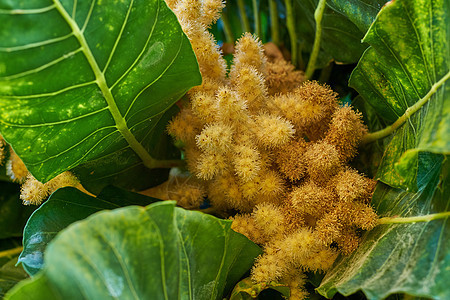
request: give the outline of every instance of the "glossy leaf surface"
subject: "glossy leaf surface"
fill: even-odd
[[[386,5],[379,14],[363,40],[371,45],[360,60],[350,79],[350,83],[372,106],[380,117],[391,124],[404,114],[405,123],[396,129],[386,150],[377,175],[378,179],[392,186],[416,191],[422,188],[421,182],[428,182],[428,169],[443,158],[438,154],[450,154],[450,86],[447,82],[450,75],[450,44],[449,18],[450,2],[445,0],[427,1],[397,0]]]
[[[93,160],[108,168],[122,158],[113,173],[119,173],[129,170],[142,171],[139,166],[158,167],[154,148],[164,131],[158,123],[169,108],[191,87],[202,82],[194,53],[175,16],[163,0],[147,1],[139,0],[117,1],[101,1],[39,0],[23,2],[2,0],[0,6],[0,132],[22,159],[31,173],[40,181],[45,182],[64,171]]]
[[[251,266],[255,257],[261,253],[260,248],[243,236],[231,230],[231,222],[218,219],[208,215],[176,208],[173,202],[157,202],[145,208],[133,206],[96,214],[67,228],[54,239],[47,249],[44,269],[32,280],[24,281],[13,289],[7,299],[97,299],[222,299],[223,291],[229,291],[239,279]]]
[[[449,217],[425,222],[398,224],[389,224],[379,225],[365,235],[363,241],[358,249],[349,256],[340,258],[327,273],[317,291],[328,298],[338,292],[344,295],[350,295],[361,289],[369,299],[382,299],[391,294],[400,293],[405,293],[416,296],[437,299],[450,299],[450,292],[447,281],[450,277],[450,222]],[[380,183],[373,197],[373,204],[381,216],[392,216],[411,217],[450,211],[450,202],[447,198],[450,192],[449,163],[447,160],[442,169],[440,164],[434,165],[430,171],[432,179],[422,191],[414,193],[392,188]]]
[[[30,218],[23,232],[23,241],[24,249],[20,256],[19,261],[30,275],[35,275],[42,267],[44,263],[44,253],[47,246],[59,232],[74,222],[85,219],[92,214],[104,210],[109,210],[131,205],[139,205],[144,206],[157,201],[157,199],[126,191],[113,187],[109,187],[105,189],[96,197],[92,197],[74,188],[68,187],[57,190],[50,198],[37,209]]]
[[[2,299],[8,290],[9,290],[20,281],[25,279],[29,276],[27,274],[21,266],[15,266],[17,262],[18,257],[20,253],[21,245],[20,239],[14,238],[7,239],[0,239],[0,298]]]
[[[381,7],[387,1],[381,0],[362,0],[351,1],[333,0],[327,2],[322,21],[322,27],[321,50],[319,55],[318,66],[325,66],[332,58],[340,63],[356,63],[368,45],[360,43],[365,32]],[[302,41],[303,47],[303,51],[311,51],[315,33],[316,22],[314,18],[314,13],[319,0],[296,0],[296,14],[298,35]]]

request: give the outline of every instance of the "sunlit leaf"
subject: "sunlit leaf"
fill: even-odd
[[[386,122],[392,123],[402,116],[405,122],[402,126],[396,129],[386,150],[377,175],[378,179],[392,186],[416,191],[422,188],[421,183],[427,184],[429,167],[442,159],[440,154],[450,154],[450,86],[446,82],[450,76],[450,44],[449,18],[450,2],[445,0],[429,1],[398,0],[385,5],[363,40],[371,45],[364,54],[351,76],[350,85],[355,88]]]
[[[167,119],[166,111],[191,87],[202,83],[195,55],[175,16],[163,0],[148,1],[138,0],[116,1],[57,1],[39,0],[27,2],[0,0],[0,123],[0,132],[24,162],[29,170],[38,180],[45,182],[62,172],[93,160],[97,169],[108,168],[108,175],[131,171],[144,177],[148,175],[143,167],[152,168],[161,167],[156,159],[162,156],[154,146],[160,143],[166,125],[159,123],[162,118]],[[163,158],[172,158],[174,153],[164,153]],[[122,163],[116,165],[119,156]]]

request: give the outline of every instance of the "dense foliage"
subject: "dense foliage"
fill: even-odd
[[[368,299],[380,299],[400,294],[439,299],[450,298],[449,168],[450,140],[450,43],[450,3],[446,0],[327,0],[241,0],[224,3],[217,0],[88,1],[66,0],[0,1],[0,285],[0,295],[10,299],[242,299],[272,297],[328,297],[350,296],[361,290]]]

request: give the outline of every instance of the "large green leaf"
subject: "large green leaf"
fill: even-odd
[[[114,173],[133,172],[143,172],[143,166],[154,168],[159,166],[154,148],[164,130],[159,123],[165,112],[191,87],[202,82],[196,59],[188,39],[182,31],[176,17],[163,0],[94,1],[46,0],[23,1],[0,0],[0,107],[0,131],[24,162],[29,170],[38,180],[45,182],[64,171],[95,159],[97,168],[116,166]],[[122,162],[116,165],[119,156]]]
[[[450,20],[449,16],[450,2],[446,0],[397,0],[387,4],[381,11],[365,36],[364,41],[371,45],[364,54],[351,76],[350,83],[373,107],[381,118],[390,123],[395,122],[402,115],[406,122],[394,132],[385,153],[377,175],[378,179],[392,186],[416,191],[421,188],[419,183],[426,176],[431,165],[442,159],[439,155],[425,153],[450,154],[450,86],[445,82],[450,76]]]
[[[318,66],[324,66],[332,59],[342,63],[356,63],[368,45],[360,43],[368,26],[367,23],[371,22],[375,17],[382,4],[386,2],[385,0],[366,0],[362,1],[358,0],[347,1],[339,0],[327,1],[327,6],[324,13],[322,21],[322,30],[321,49],[318,62]],[[298,36],[302,39],[304,51],[311,51],[315,33],[315,24],[314,13],[319,0],[295,0],[296,8]]]
[[[27,223],[23,233],[23,244],[24,248],[19,258],[19,261],[30,275],[35,275],[42,267],[44,263],[44,253],[47,246],[59,232],[71,224],[75,222],[86,218],[92,214],[104,210],[109,210],[131,205],[139,205],[144,206],[157,201],[157,199],[126,191],[113,187],[106,188],[96,197],[92,197],[72,187],[66,187],[58,190],[50,196],[50,198],[35,211]]]
[[[35,208],[30,206],[24,206],[19,198],[20,190],[20,185],[12,183],[0,181],[0,239],[22,236],[23,229],[30,215],[31,215]]]
[[[376,16],[382,7],[389,0],[330,0],[328,4],[333,10],[338,12],[346,16],[353,24],[357,26],[359,30],[363,33],[367,32],[367,31],[374,20],[375,20]]]
[[[21,247],[21,243],[20,239],[14,238],[7,239],[0,239],[0,297],[2,300],[7,291],[20,281],[27,278],[28,276],[27,274],[21,266],[16,266],[17,260],[20,253]]]
[[[6,299],[176,299],[222,299],[224,291],[228,292],[239,279],[251,266],[255,257],[261,253],[260,248],[242,235],[231,230],[231,222],[198,212],[194,212],[175,207],[175,203],[166,201],[152,204],[146,208],[132,206],[96,214],[65,229],[54,239],[47,249],[44,269],[32,280],[24,281],[14,288]]]
[[[382,299],[391,294],[400,293],[407,293],[411,295],[436,299],[450,299],[450,290],[448,286],[450,275],[450,222],[448,217],[427,222],[379,225],[371,231],[365,234],[363,241],[358,249],[349,256],[340,258],[328,272],[318,289],[321,294],[327,297],[331,297],[337,292],[348,296],[361,289],[369,299]],[[379,184],[373,196],[373,204],[381,216],[395,216],[410,217],[450,211],[450,202],[448,196],[450,192],[450,161],[445,161],[440,174],[441,164],[436,164],[429,170],[432,178],[422,191],[415,193],[393,188],[383,184]]]
[[[9,290],[19,282],[29,277],[21,266],[16,266],[18,255],[16,255],[4,264],[0,265],[0,298],[3,298],[8,290]]]

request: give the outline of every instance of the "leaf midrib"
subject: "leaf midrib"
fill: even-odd
[[[125,139],[130,146],[141,159],[146,167],[153,168],[155,164],[155,161],[148,152],[130,131],[125,120],[120,112],[113,96],[107,84],[106,79],[98,64],[84,36],[83,32],[75,21],[71,17],[61,4],[59,0],[53,0],[55,7],[70,27],[74,35],[80,44],[82,51],[86,58],[96,78],[95,82],[100,89],[108,105],[108,109],[113,117],[117,129]]]

